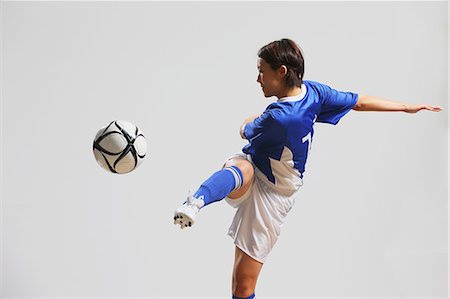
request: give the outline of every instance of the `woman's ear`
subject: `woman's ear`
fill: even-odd
[[[285,65],[281,65],[278,71],[278,72],[281,77],[282,78],[286,76],[287,75],[287,71],[288,71],[286,66]]]

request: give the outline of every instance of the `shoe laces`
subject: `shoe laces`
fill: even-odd
[[[193,190],[189,189],[186,203],[189,205],[194,205],[194,195],[193,197],[192,191]]]
[[[192,191],[193,190],[189,189],[187,199],[185,203],[183,203],[187,205],[188,206],[192,206],[198,209],[199,210],[204,204],[201,203],[197,198],[193,196]]]

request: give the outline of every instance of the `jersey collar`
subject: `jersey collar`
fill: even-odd
[[[302,84],[301,88],[301,92],[300,94],[296,96],[284,97],[277,100],[277,102],[290,102],[302,100],[305,97],[306,93],[306,89],[307,89],[305,84]]]

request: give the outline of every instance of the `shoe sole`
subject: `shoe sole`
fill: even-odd
[[[180,225],[180,228],[183,229],[187,227],[191,227],[194,223],[194,222],[189,216],[182,212],[176,212],[174,218],[173,217],[175,226],[176,225]]]

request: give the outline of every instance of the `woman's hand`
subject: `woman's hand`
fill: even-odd
[[[410,113],[416,113],[421,110],[427,110],[436,112],[440,112],[442,109],[443,108],[438,106],[424,105],[408,105],[406,109],[405,108],[405,112]]]

